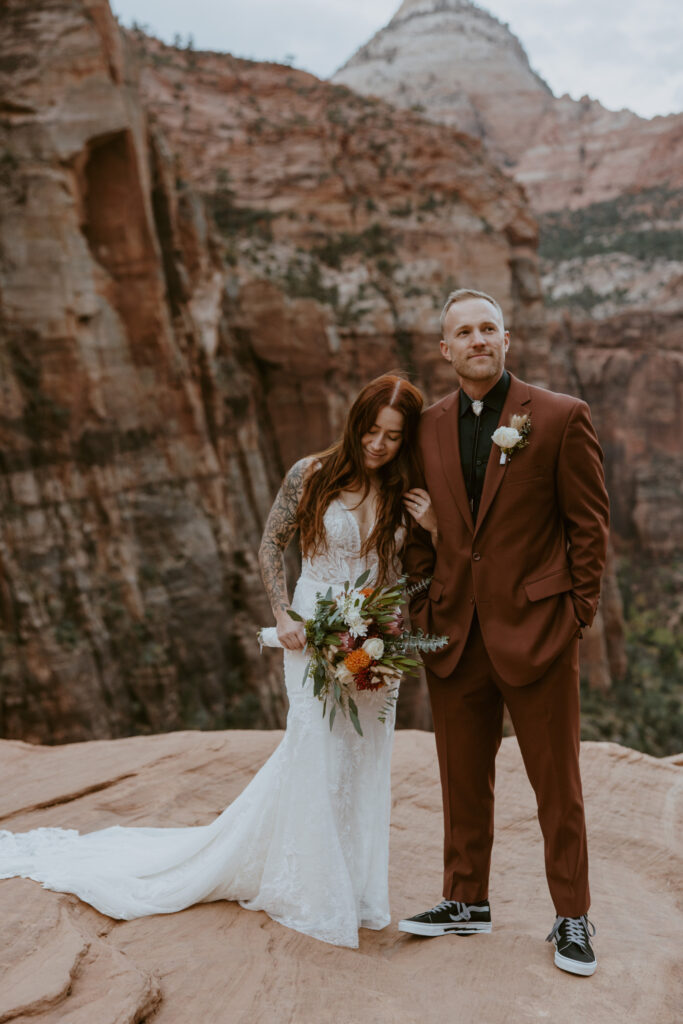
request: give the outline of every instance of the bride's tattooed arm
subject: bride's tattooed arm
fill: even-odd
[[[288,472],[276,497],[267,519],[259,551],[259,561],[263,582],[276,618],[290,606],[287,590],[284,561],[284,553],[297,527],[297,510],[312,459],[305,458],[298,461]]]

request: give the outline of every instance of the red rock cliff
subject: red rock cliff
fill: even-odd
[[[290,69],[177,50],[120,33],[104,0],[8,0],[0,40],[0,315],[3,394],[0,553],[1,733],[35,742],[55,742],[193,727],[283,724],[284,710],[278,657],[256,654],[255,629],[271,619],[255,563],[260,530],[281,474],[293,458],[326,444],[339,429],[349,397],[371,375],[398,365],[409,368],[432,396],[451,386],[436,349],[438,313],[444,293],[455,283],[488,287],[501,297],[517,339],[514,369],[543,384],[551,374],[536,262],[536,227],[519,187],[495,167],[477,142]],[[426,723],[424,705],[416,691],[401,713],[415,725]]]

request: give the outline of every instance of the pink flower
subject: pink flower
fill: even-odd
[[[397,611],[392,619],[384,624],[384,631],[388,634],[394,636],[398,636],[404,631],[404,621],[403,616],[400,611]]]
[[[356,647],[356,638],[353,637],[350,632],[346,632],[339,635],[340,642],[339,649],[344,652],[350,652]]]

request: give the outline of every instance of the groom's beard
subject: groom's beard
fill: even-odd
[[[467,390],[467,381],[480,382],[490,380],[492,387],[504,372],[505,356],[499,357],[498,353],[492,353],[482,353],[454,359],[452,364],[462,386]]]

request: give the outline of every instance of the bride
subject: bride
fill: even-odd
[[[390,795],[390,758],[394,727],[393,710],[382,723],[378,718],[382,692],[362,691],[356,697],[363,736],[358,735],[348,720],[338,714],[332,732],[313,693],[311,680],[301,687],[306,663],[304,627],[286,614],[290,607],[305,618],[313,613],[317,593],[353,580],[369,568],[369,583],[393,582],[404,533],[404,508],[427,529],[431,526],[427,492],[410,488],[416,477],[413,462],[422,395],[400,376],[384,375],[364,386],[349,412],[342,438],[319,456],[302,459],[288,472],[268,517],[259,555],[263,578],[276,620],[277,636],[283,648],[289,709],[283,741],[237,799],[211,824],[184,828],[112,827],[82,835],[74,830],[43,828],[18,834],[0,830],[0,878],[23,876],[42,882],[45,888],[75,894],[103,913],[119,920],[175,912],[200,902],[237,899],[246,909],[264,910],[276,921],[318,939],[338,945],[358,947],[358,927],[381,929],[389,923],[388,870]],[[298,527],[301,539],[302,570],[290,605],[284,573],[284,552]]]

